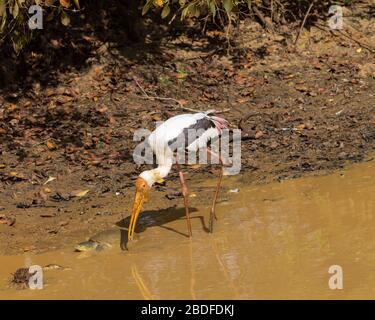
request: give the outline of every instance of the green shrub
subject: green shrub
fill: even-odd
[[[28,11],[32,5],[38,5],[42,7],[44,11],[44,19],[46,23],[56,17],[60,17],[62,24],[66,26],[69,24],[69,16],[66,11],[69,10],[80,9],[79,0],[43,0],[0,0],[0,47],[6,39],[10,41],[16,53],[18,53],[23,47],[31,39],[32,33],[28,26],[30,15]]]
[[[320,14],[328,12],[328,6],[332,3],[346,5],[355,1],[349,0],[336,1],[302,0],[124,0],[112,1],[102,0],[101,5],[108,6],[124,5],[130,10],[139,9],[140,16],[151,12],[171,21],[177,18],[183,20],[189,18],[205,18],[205,21],[213,21],[218,25],[224,26],[232,21],[241,14],[256,13],[252,15],[264,24],[273,23],[277,24],[285,22],[291,19],[303,19],[307,9],[313,1],[314,7],[310,14],[316,17]],[[12,45],[17,54],[31,38],[32,32],[28,27],[29,14],[27,9],[32,5],[40,5],[43,9],[44,24],[58,17],[63,25],[68,28],[70,22],[70,18],[77,10],[81,10],[79,0],[0,0],[0,49],[4,42]],[[87,9],[95,10],[98,5],[98,1],[90,0],[81,0],[86,13],[90,14]]]

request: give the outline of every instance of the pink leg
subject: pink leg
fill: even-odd
[[[188,233],[189,237],[192,237],[192,232],[191,223],[188,205],[188,190],[184,177],[184,175],[178,162],[176,160],[176,165],[179,172],[179,176],[181,185],[181,189],[184,199],[185,210],[187,223]]]
[[[215,211],[217,199],[220,189],[222,179],[223,175],[223,162],[221,157],[213,152],[208,148],[207,147],[207,152],[212,156],[218,157],[221,167],[218,179],[218,181],[214,195],[210,212],[209,228],[209,232],[212,233],[213,231],[213,222],[214,218],[217,220],[216,212]]]

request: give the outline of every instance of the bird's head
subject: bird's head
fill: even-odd
[[[150,187],[148,183],[145,179],[140,176],[139,176],[135,182],[136,192],[133,205],[128,231],[128,240],[132,240],[133,237],[136,224],[139,214],[142,208],[143,202],[148,199],[147,198]]]

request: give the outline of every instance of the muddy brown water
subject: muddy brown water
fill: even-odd
[[[112,299],[237,299],[317,298],[328,299],[351,298],[375,298],[375,183],[375,161],[369,161],[326,176],[310,177],[251,187],[239,184],[236,178],[225,179],[226,186],[240,189],[239,193],[229,193],[221,196],[229,199],[217,205],[218,220],[212,236],[204,230],[201,217],[208,218],[209,206],[197,207],[193,214],[193,236],[191,240],[183,236],[186,231],[186,222],[181,217],[161,225],[145,229],[129,247],[129,251],[122,251],[118,245],[104,251],[83,256],[71,248],[34,255],[0,256],[0,299],[67,299],[90,298]],[[8,286],[10,274],[17,269],[31,263],[41,265],[54,263],[70,268],[66,270],[48,270],[44,272],[44,288],[40,290],[16,290]],[[328,287],[330,275],[327,270],[333,265],[340,265],[343,271],[343,290],[333,290]],[[214,185],[215,181],[209,181],[205,185]]]

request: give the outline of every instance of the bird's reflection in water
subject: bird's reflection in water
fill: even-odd
[[[136,234],[144,232],[147,228],[157,226],[164,229],[177,233],[184,237],[188,237],[188,234],[175,229],[164,224],[181,219],[185,219],[185,208],[178,208],[175,206],[164,209],[158,210],[150,210],[142,212],[140,216],[135,230]],[[128,229],[130,218],[129,216],[117,222],[116,221],[116,226],[120,228],[120,248],[123,250],[128,250]],[[192,216],[191,219],[198,219],[201,221],[202,227],[204,231],[208,232],[209,230],[205,223],[203,216]],[[195,212],[198,210],[195,208],[189,208],[190,212]]]
[[[132,276],[140,292],[145,300],[154,300],[154,298],[147,286],[145,281],[143,279],[138,271],[136,264],[134,264],[136,263],[132,264],[131,269]]]

